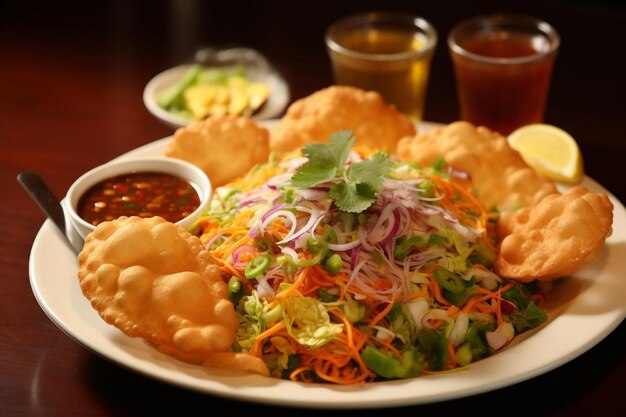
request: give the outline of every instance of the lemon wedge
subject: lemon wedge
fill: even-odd
[[[569,133],[553,125],[539,123],[524,126],[517,129],[508,136],[509,145],[521,154],[526,163],[541,174],[556,181],[568,184],[577,184],[581,182],[584,176],[583,161],[577,142]]]

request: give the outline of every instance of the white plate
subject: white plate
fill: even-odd
[[[422,376],[408,380],[372,383],[356,386],[312,385],[189,365],[162,354],[140,339],[130,338],[103,321],[82,294],[78,285],[76,256],[50,221],[46,220],[36,237],[31,252],[29,267],[32,290],[41,307],[53,322],[78,342],[104,357],[129,369],[171,384],[208,394],[247,401],[280,405],[320,408],[367,408],[421,404],[469,396],[515,384],[547,372],[581,355],[602,340],[620,324],[626,315],[626,281],[623,276],[626,266],[626,209],[614,196],[589,177],[582,184],[593,190],[607,192],[614,206],[613,232],[599,260],[589,267],[564,280],[550,306],[550,319],[547,324],[519,338],[502,352],[471,365],[467,370],[446,374]],[[122,158],[162,155],[169,138],[164,138],[125,154]],[[421,130],[427,130],[433,124],[423,124]]]

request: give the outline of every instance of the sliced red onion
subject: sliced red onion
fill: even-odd
[[[498,284],[502,282],[502,279],[498,275],[491,271],[480,268],[471,268],[469,275],[469,277],[475,277],[477,280],[480,286],[491,291],[495,290],[497,288]]]
[[[359,240],[365,249],[370,251],[374,249],[372,245],[368,243],[368,233],[366,228],[364,225],[359,227],[358,232]]]
[[[469,325],[469,316],[465,313],[460,313],[456,318],[451,332],[449,336],[449,340],[454,346],[458,346],[465,341],[465,336],[467,332]]]
[[[502,349],[503,348],[510,343],[514,336],[515,332],[514,328],[512,324],[508,322],[502,322],[495,331],[491,332],[485,332],[485,337],[490,347],[496,350]]]
[[[417,212],[423,216],[428,216],[441,214],[443,210],[441,207],[427,204],[424,204],[418,208]]]
[[[350,286],[357,277],[359,275],[361,268],[365,265],[367,261],[363,260],[355,265],[352,269],[352,272],[350,278],[346,284],[346,289],[349,289]]]
[[[391,227],[389,228],[387,233],[380,242],[378,242],[381,246],[386,244],[396,237],[398,233],[398,231],[400,227],[400,216],[396,209],[393,212],[393,222]]]
[[[285,173],[279,174],[271,178],[267,181],[267,185],[269,189],[275,190],[279,188],[279,186],[285,184],[290,181],[292,174],[292,173],[287,172]]]
[[[418,329],[424,327],[422,320],[425,314],[430,308],[426,299],[422,298],[415,298],[408,303],[407,306],[415,324]]]
[[[307,245],[308,236],[305,232],[298,237],[294,240],[290,241],[288,245],[294,249],[302,249],[306,247]]]
[[[432,328],[431,321],[448,320],[449,318],[447,311],[439,309],[431,309],[425,313],[422,318],[422,325],[425,327]]]
[[[293,234],[295,232],[297,225],[297,219],[294,213],[290,211],[286,210],[279,210],[274,212],[268,216],[263,220],[261,225],[261,229],[264,230],[267,225],[277,217],[283,217],[287,219],[291,224],[291,228],[288,236]]]
[[[254,224],[249,230],[247,234],[250,238],[255,239],[261,236],[262,234],[261,225],[262,225],[260,220],[257,220]]]
[[[262,216],[261,220],[264,221],[271,215],[277,211],[282,209],[289,205],[286,203],[281,203],[272,207]]]
[[[420,201],[433,202],[441,200],[444,198],[444,195],[436,196],[437,197],[432,197],[420,196],[418,193],[417,197]]]
[[[223,236],[223,233],[218,233],[214,236],[204,244],[206,248],[210,248],[217,239]]]
[[[329,249],[336,252],[341,252],[348,251],[355,248],[362,245],[361,244],[361,243],[358,239],[347,243],[339,244],[335,244],[329,243],[327,244]]]
[[[286,161],[280,165],[289,169],[296,169],[307,162],[308,162],[308,158],[304,157],[298,157],[300,158],[296,158]]]
[[[376,337],[381,340],[387,342],[391,342],[395,337],[395,333],[388,329],[381,326],[372,326],[372,328],[376,330]]]
[[[314,204],[311,208],[311,213],[307,222],[302,228],[296,232],[294,226],[286,237],[277,243],[282,245],[298,238],[304,234],[311,231],[313,227],[325,214],[325,212],[321,212]],[[299,210],[304,207],[298,207],[298,211]],[[305,209],[301,211],[306,211]]]
[[[281,253],[282,253],[291,257],[293,261],[297,261],[299,257],[298,258],[298,253],[293,249],[287,246],[282,248],[281,249]]]
[[[500,309],[502,313],[502,314],[511,316],[510,315],[514,314],[517,309],[516,305],[508,300],[502,299],[500,303]]]
[[[257,248],[249,245],[243,245],[238,247],[233,251],[231,255],[233,260],[234,266],[243,266],[241,265],[246,263],[244,262],[240,262],[239,259],[240,254],[243,252],[258,253],[259,251]]]
[[[256,278],[257,285],[256,288],[259,297],[269,297],[274,298],[276,294],[272,287],[269,284],[264,274],[262,274]]]
[[[361,246],[357,246],[351,251],[350,262],[350,270],[354,270],[358,261],[360,252],[361,250]]]
[[[328,197],[328,193],[325,191],[319,190],[315,190],[311,188],[305,188],[307,189],[302,189],[298,190],[298,195],[307,200],[316,201],[324,199]]]
[[[382,211],[376,222],[374,226],[371,230],[368,237],[369,242],[373,244],[381,242],[388,237],[390,233],[393,229],[396,222],[396,219],[394,215],[397,204],[387,204]],[[386,223],[385,229],[382,227]]]

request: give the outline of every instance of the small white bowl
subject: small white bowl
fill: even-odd
[[[198,217],[206,211],[210,202],[212,194],[212,184],[206,174],[198,167],[184,160],[168,157],[155,157],[130,160],[112,161],[94,168],[82,175],[71,185],[63,202],[71,223],[74,228],[83,239],[94,230],[95,226],[81,218],[77,211],[77,206],[82,195],[93,186],[106,179],[120,175],[139,172],[157,172],[175,175],[189,182],[197,190],[200,200],[200,205],[191,214],[175,223],[175,224],[187,230]]]
[[[161,72],[149,81],[143,91],[143,102],[147,109],[152,115],[165,124],[175,129],[186,126],[196,121],[188,119],[169,112],[160,106],[156,100],[159,96],[173,87],[183,78],[190,65],[181,65]],[[274,118],[280,115],[285,109],[290,99],[290,91],[287,84],[277,72],[271,72],[262,80],[254,80],[267,83],[270,89],[270,95],[267,101],[258,113],[254,114],[250,119],[257,120],[266,120]]]

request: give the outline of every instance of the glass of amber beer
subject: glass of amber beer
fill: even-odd
[[[408,13],[396,12],[372,12],[347,17],[336,22],[329,27],[325,36],[326,43],[332,66],[336,84],[353,86],[366,90],[377,90],[388,103],[394,104],[399,110],[416,120],[422,119],[431,61],[437,42],[437,33],[433,26],[423,18]]]
[[[560,42],[559,34],[551,25],[534,17],[519,15],[492,15],[472,18],[460,23],[452,29],[448,37],[448,46],[454,64],[461,119],[468,121],[476,125],[484,125],[502,134],[507,135],[517,128],[527,124],[543,122],[544,114],[553,66]]]

